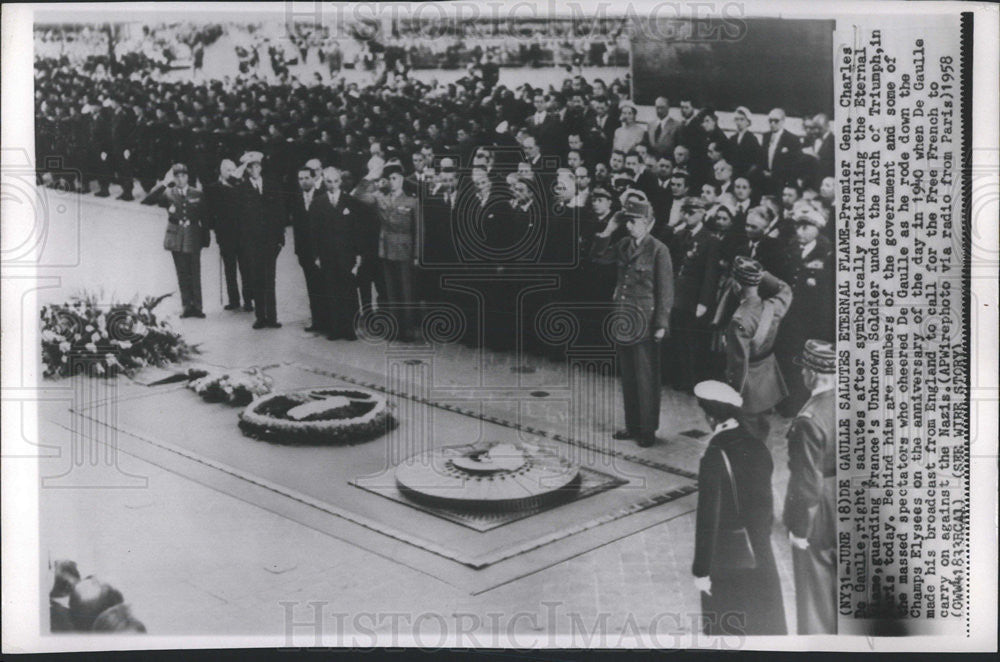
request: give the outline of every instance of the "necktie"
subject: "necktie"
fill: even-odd
[[[779,136],[780,138],[780,133],[771,135],[771,140],[769,145],[768,164],[768,169],[773,169],[774,156],[776,152]]]
[[[751,242],[751,246],[750,255],[751,258],[755,258],[759,242],[755,241]]]
[[[657,124],[656,129],[654,133],[654,141],[658,141],[660,137],[662,129],[662,124]]]

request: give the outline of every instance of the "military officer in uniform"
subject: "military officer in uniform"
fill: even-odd
[[[793,563],[796,591],[798,634],[837,634],[837,569],[835,505],[836,495],[836,439],[835,392],[836,353],[832,343],[809,338],[798,362],[801,367],[803,379],[812,394],[791,424],[787,437],[790,473],[784,508],[784,519],[792,545]]]
[[[759,262],[743,256],[737,256],[734,261],[733,276],[733,290],[740,302],[730,320],[725,333],[726,347],[726,381],[742,396],[744,421],[749,432],[762,441],[767,438],[768,426],[765,415],[787,396],[787,390],[773,351],[775,339],[782,320],[791,305],[792,291],[787,284],[765,271]]]
[[[716,285],[709,277],[708,261],[710,248],[713,241],[710,228],[705,222],[706,203],[701,197],[688,197],[683,200],[682,210],[685,226],[676,236],[678,260],[673,316],[675,334],[670,365],[664,367],[664,372],[672,372],[669,377],[675,388],[689,392],[707,371],[711,331],[708,326],[708,308],[715,295]]]
[[[414,289],[414,267],[418,256],[415,248],[418,229],[419,204],[416,198],[403,192],[404,177],[402,166],[394,163],[385,166],[382,175],[388,179],[389,193],[376,193],[376,210],[380,221],[379,253],[383,266],[387,297],[400,321],[400,338],[405,341],[415,340]]]
[[[628,329],[615,334],[616,353],[619,362],[624,400],[626,428],[613,434],[617,440],[634,439],[643,447],[653,445],[659,422],[660,404],[659,353],[660,343],[669,334],[669,318],[673,300],[673,271],[668,248],[648,233],[653,223],[652,206],[646,201],[634,197],[626,200],[622,211],[612,216],[605,229],[594,237],[592,248],[594,260],[599,263],[617,265],[617,285],[613,296],[617,314],[624,316],[628,323],[614,326]],[[611,245],[612,235],[623,223],[630,234]]]
[[[789,396],[777,407],[783,416],[794,416],[808,398],[808,390],[802,382],[801,375],[794,362],[801,352],[806,339],[812,338],[830,341],[834,340],[834,300],[835,274],[833,270],[833,250],[831,244],[820,232],[827,222],[822,213],[807,204],[795,206],[794,214],[796,242],[789,246],[785,269],[794,298],[776,344],[776,355],[789,389]]]
[[[200,269],[200,252],[203,245],[203,237],[208,237],[207,228],[203,228],[203,197],[201,191],[189,186],[187,166],[177,162],[166,174],[164,178],[153,189],[143,202],[147,204],[158,204],[168,209],[168,223],[164,240],[164,248],[172,253],[178,280],[183,309],[182,318],[203,318]]]

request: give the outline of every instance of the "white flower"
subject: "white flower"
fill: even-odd
[[[91,333],[92,332],[95,330],[93,325],[88,324],[85,328],[85,330],[87,333]]]
[[[147,328],[144,323],[139,319],[134,326],[134,332],[139,335],[145,335],[147,332]]]
[[[128,349],[132,347],[132,343],[130,341],[124,340],[118,342],[119,346],[124,349]]]
[[[93,343],[88,343],[85,345],[85,349],[90,352],[96,352],[97,348],[95,344]]]
[[[70,343],[66,341],[63,341],[59,343],[59,350],[64,353],[70,351],[71,347]]]
[[[103,365],[99,363],[95,365],[97,373],[102,375],[105,374],[105,369]]]
[[[80,340],[82,336],[78,333],[74,334],[73,340]]]
[[[61,362],[63,363],[67,362],[68,357],[65,355],[64,354],[61,358]]]
[[[98,328],[102,330],[106,328],[106,315],[102,312],[97,319]]]
[[[91,336],[91,337],[92,342],[96,342],[95,343],[101,339],[101,334],[94,332]]]

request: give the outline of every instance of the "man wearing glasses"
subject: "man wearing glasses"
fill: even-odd
[[[787,131],[784,126],[786,116],[783,109],[775,108],[768,114],[769,131],[764,134],[761,152],[762,162],[760,167],[765,177],[765,186],[769,193],[778,194],[785,183],[793,180],[796,166],[801,158],[801,140],[798,136]]]

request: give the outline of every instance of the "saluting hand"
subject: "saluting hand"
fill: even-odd
[[[696,588],[701,592],[711,595],[711,580],[709,576],[703,577],[696,577],[694,580],[694,584]]]
[[[653,335],[654,340],[657,342],[661,342],[666,335],[666,329],[662,327],[658,327],[655,331]]]

